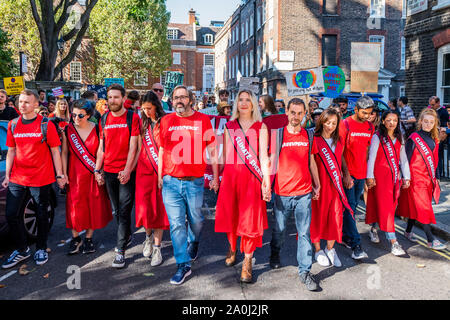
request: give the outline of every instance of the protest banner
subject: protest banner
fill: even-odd
[[[337,66],[327,66],[323,71],[324,87],[325,85],[324,95],[325,97],[334,98],[338,97],[341,94],[345,87],[346,82],[345,75],[342,69]]]
[[[165,88],[165,92],[164,96],[166,97],[170,97],[174,88],[179,85],[183,85],[184,74],[179,72],[166,71],[165,81],[164,88]]]
[[[25,88],[23,76],[19,76],[17,77],[11,77],[5,78],[3,79],[4,85],[4,87],[8,95],[16,95],[21,94],[19,93],[25,89]]]
[[[64,97],[64,93],[61,87],[56,87],[58,88],[53,88],[52,90],[53,96],[60,98],[63,98]]]
[[[87,85],[87,90],[95,91],[97,93],[98,99],[107,99],[107,87],[102,85]]]
[[[291,72],[286,73],[286,79],[288,94],[288,96],[297,96],[318,93],[324,91],[324,85],[322,68],[320,66],[319,68],[303,70]]]
[[[378,74],[380,67],[380,61],[381,51],[380,49],[381,43],[352,42],[351,47],[351,92],[378,92]]]
[[[124,80],[123,78],[106,78],[104,79],[105,83],[105,87],[107,88],[111,85],[115,83],[122,85],[124,87],[125,87]]]

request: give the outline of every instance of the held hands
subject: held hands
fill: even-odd
[[[312,200],[318,200],[320,196],[320,189],[321,187],[319,186],[315,187],[314,185],[312,188]]]
[[[263,200],[267,202],[271,201],[271,187],[269,183],[268,185],[264,179],[263,181],[261,189],[262,191]]]
[[[163,187],[163,179],[162,177],[158,177],[158,187],[161,191]]]
[[[344,175],[343,180],[344,187],[347,189],[351,189],[353,187],[354,183],[354,182],[351,176],[348,174],[349,175]]]
[[[66,184],[69,184],[67,177],[67,175],[63,175],[65,176],[62,178],[58,178],[57,181],[58,185],[60,189],[64,189],[64,188]]]
[[[212,180],[211,180],[209,184],[210,190],[214,190],[215,192],[216,193],[217,193],[219,188],[219,184],[218,179],[214,179]]]
[[[406,189],[410,187],[410,180],[404,180],[403,178],[402,183],[402,189]]]
[[[126,184],[130,180],[130,176],[131,172],[125,169],[124,170],[119,172],[118,174],[118,178],[121,184]]]
[[[366,184],[368,189],[370,189],[375,186],[376,186],[376,183],[374,178],[369,178],[367,179],[366,180]]]
[[[100,186],[104,185],[105,181],[104,180],[103,174],[99,172],[95,172],[95,180],[96,180],[98,185]]]

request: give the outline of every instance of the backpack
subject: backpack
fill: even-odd
[[[49,119],[47,117],[43,117],[40,124],[41,132],[43,137],[41,141],[41,143],[43,143],[47,141],[47,135],[48,123]],[[14,118],[16,119],[11,120],[11,130],[13,136],[14,134],[15,128],[17,125],[18,121],[20,117]]]
[[[132,125],[132,122],[134,113],[135,112],[131,110],[127,110],[126,121],[129,132],[129,136],[131,140]],[[108,116],[110,112],[106,112],[101,118],[102,136],[101,140],[102,138],[103,140],[103,153],[105,150],[105,138],[104,129],[106,125],[107,119]]]

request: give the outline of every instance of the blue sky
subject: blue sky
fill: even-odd
[[[171,18],[170,22],[175,23],[188,23],[188,12],[192,7],[198,15],[200,21],[200,25],[205,26],[209,25],[210,21],[213,20],[226,21],[235,10],[241,1],[239,0],[166,0],[167,9],[171,12]]]

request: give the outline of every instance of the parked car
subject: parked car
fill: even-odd
[[[9,229],[6,219],[6,196],[7,190],[1,186],[1,182],[4,180],[6,168],[6,157],[7,153],[6,138],[7,129],[8,125],[8,121],[0,121],[0,152],[1,156],[0,161],[0,237],[8,237]],[[35,240],[37,236],[36,204],[29,193],[28,193],[25,198],[20,209],[21,224],[23,223],[29,239],[31,241]],[[56,193],[53,188],[51,188],[50,203],[48,208],[50,227],[52,226],[54,217],[55,209],[57,205]]]
[[[379,94],[369,93],[367,95],[373,99],[380,112],[385,111],[389,109],[388,105],[382,100],[383,95]],[[359,93],[345,93],[340,96],[348,98],[348,111],[353,112],[356,102],[362,95]],[[311,97],[319,101],[319,107],[325,109],[331,104],[333,99],[325,97],[322,93],[318,94],[312,94]]]

